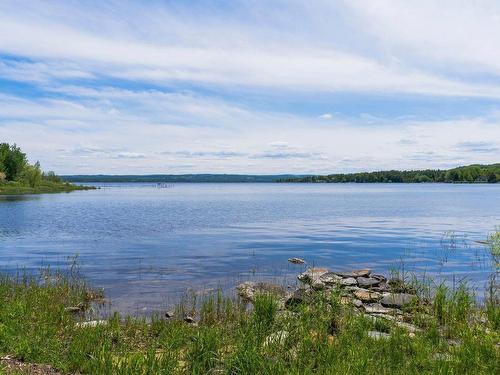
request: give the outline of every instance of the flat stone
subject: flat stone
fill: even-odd
[[[377,300],[381,298],[381,296],[380,294],[376,292],[364,291],[356,291],[353,293],[356,298],[364,302],[372,302]]]
[[[353,301],[352,302],[355,307],[359,308],[363,306],[363,304],[361,300],[357,299],[353,299]]]
[[[395,309],[387,308],[385,307],[380,304],[376,303],[376,304],[367,305],[363,305],[364,310],[368,313],[377,314],[388,314],[401,313]]]
[[[387,339],[391,336],[387,333],[376,331],[368,331],[368,337],[369,337],[376,340]]]
[[[373,290],[379,292],[388,292],[392,289],[390,287],[386,282],[382,281],[381,282],[380,284],[376,286],[371,288]]]
[[[291,258],[289,258],[288,261],[289,262],[293,264],[304,264],[306,263],[303,259],[295,257]]]
[[[244,282],[236,287],[238,294],[243,300],[247,301],[254,302],[256,295],[261,294],[272,294],[276,296],[281,299],[285,297],[287,292],[285,288],[279,285],[267,282]]]
[[[359,269],[361,270],[356,270],[352,271],[352,273],[354,276],[355,277],[366,277],[370,275],[371,271],[370,269]]]
[[[339,283],[340,285],[345,286],[353,286],[357,285],[357,280],[355,278],[351,277],[347,278],[345,278],[340,280]]]
[[[371,274],[370,277],[374,279],[376,279],[382,282],[388,281],[387,280],[387,279],[384,275],[378,274]]]
[[[342,278],[339,276],[332,272],[327,272],[319,277],[319,279],[323,282],[328,285],[331,285],[339,283]]]
[[[327,273],[328,273],[328,269],[325,268],[313,267],[298,275],[298,280],[305,283],[309,283],[316,279],[318,279],[323,275]]]
[[[343,278],[349,278],[356,277],[356,276],[353,272],[349,271],[335,271],[332,273],[334,273],[339,276]]]
[[[381,303],[383,306],[400,308],[413,302],[417,300],[417,296],[405,293],[399,293],[393,294],[395,293],[387,295],[386,295],[382,298]]]
[[[380,284],[381,281],[376,279],[363,277],[358,277],[357,280],[358,285],[361,287],[367,288],[368,287],[372,287],[377,285]]]

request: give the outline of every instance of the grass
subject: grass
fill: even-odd
[[[192,306],[179,305],[176,312],[180,319],[164,319],[158,315],[147,319],[114,315],[103,324],[92,327],[82,327],[77,324],[81,317],[66,310],[70,306],[88,307],[96,296],[75,273],[63,274],[46,270],[36,278],[22,274],[0,277],[0,356],[10,355],[29,363],[49,364],[63,373],[102,374],[375,374],[494,374],[500,372],[498,304],[491,303],[486,307],[479,306],[464,285],[452,290],[442,286],[433,291],[431,301],[414,307],[406,317],[422,330],[413,335],[385,320],[368,318],[343,304],[340,290],[318,292],[307,305],[294,306],[293,310],[280,311],[274,296],[266,294],[258,295],[252,310],[234,298],[225,297],[219,292],[197,303],[197,324],[188,324],[181,319],[184,313],[193,313]],[[388,339],[375,340],[367,336],[370,330],[391,333]]]
[[[12,181],[6,182],[0,182],[0,195],[13,195],[36,194],[56,193],[69,192],[77,190],[86,190],[95,189],[94,187],[84,186],[71,184],[66,182],[55,182],[43,180],[40,184],[35,187],[31,187],[26,185],[19,182]]]

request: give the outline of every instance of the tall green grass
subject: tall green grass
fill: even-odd
[[[193,313],[190,303],[177,309],[178,318],[166,319],[158,315],[147,319],[115,315],[95,327],[81,327],[76,324],[83,318],[66,310],[68,306],[89,306],[94,295],[77,276],[60,274],[48,271],[36,279],[22,274],[0,277],[0,355],[13,355],[26,362],[50,364],[62,372],[92,374],[387,374],[500,374],[499,340],[498,304],[480,307],[465,285],[452,289],[442,286],[433,291],[432,298],[405,315],[405,319],[422,330],[413,335],[388,320],[367,317],[344,303],[341,290],[317,292],[308,304],[294,306],[293,311],[280,311],[274,295],[264,294],[257,296],[254,306],[250,307],[235,299],[223,296],[220,292],[199,301],[196,311],[197,325],[183,322],[183,314]],[[388,338],[379,340],[369,337],[368,332],[373,330],[390,334]]]

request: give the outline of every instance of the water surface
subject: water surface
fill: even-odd
[[[483,287],[492,269],[484,247],[474,241],[484,239],[500,222],[500,185],[398,184],[186,184],[158,188],[155,184],[101,184],[101,189],[63,194],[14,197],[0,197],[0,269],[14,272],[21,267],[33,271],[44,265],[65,267],[70,257],[78,254],[82,272],[94,286],[103,287],[113,302],[112,308],[127,312],[149,311],[171,303],[189,288],[198,290],[222,286],[229,289],[239,280],[252,278],[290,280],[301,268],[287,263],[287,258],[294,256],[306,259],[309,263],[336,269],[367,267],[383,273],[395,266],[450,280],[466,280],[479,288]]]

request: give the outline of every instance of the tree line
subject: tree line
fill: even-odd
[[[44,173],[41,169],[39,161],[33,164],[29,164],[26,154],[15,144],[11,145],[7,143],[0,143],[0,184],[11,182],[15,182],[21,185],[36,188],[43,182],[62,183],[62,180],[53,172]]]
[[[437,183],[495,183],[500,182],[500,163],[487,165],[477,164],[455,168],[447,170],[416,170],[400,171],[396,170],[342,174],[316,175],[297,178],[282,179],[280,182],[340,183],[428,183],[432,182]]]

